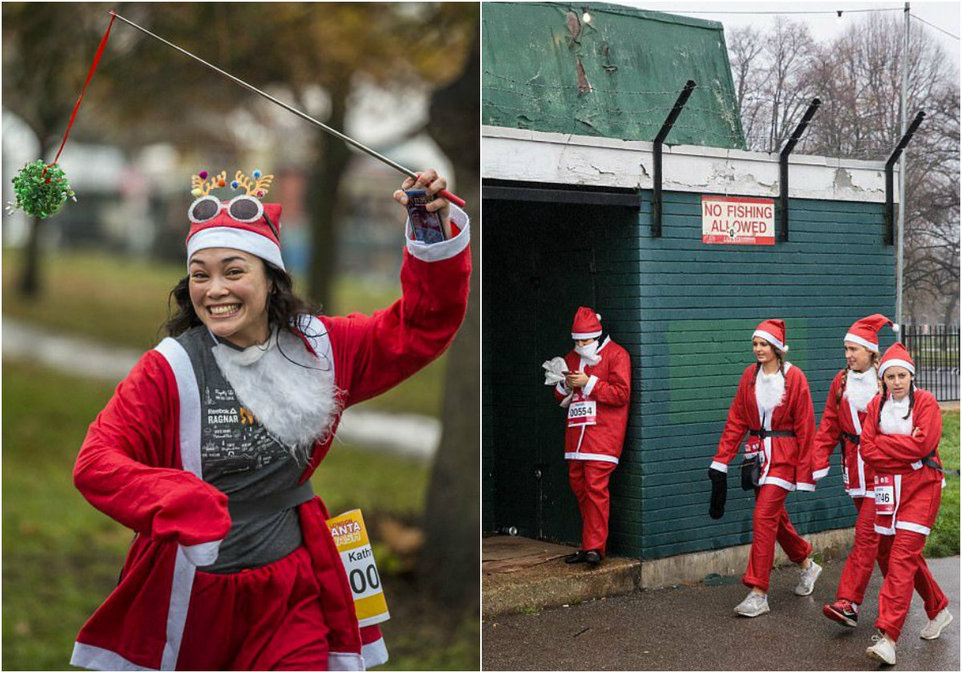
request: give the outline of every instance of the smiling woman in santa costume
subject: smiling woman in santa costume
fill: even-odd
[[[896,663],[895,646],[908,613],[914,588],[921,595],[929,621],[919,635],[924,639],[936,639],[952,620],[947,598],[928,570],[922,551],[938,512],[944,483],[942,463],[938,451],[942,428],[940,407],[932,394],[914,385],[915,365],[904,345],[897,342],[885,352],[879,368],[883,389],[868,405],[861,441],[861,451],[865,460],[874,470],[875,531],[879,534],[878,562],[885,576],[879,596],[878,635],[872,637],[875,643],[865,651],[870,658],[891,665]]]
[[[168,325],[169,337],[143,356],[90,427],[74,468],[75,485],[93,505],[136,533],[116,588],[82,628],[70,663],[95,670],[360,670],[386,661],[387,653],[376,626],[360,629],[344,567],[326,524],[328,512],[308,481],[331,446],[342,409],[385,391],[436,358],[452,340],[465,315],[470,269],[468,217],[442,199],[433,199],[427,209],[439,212],[449,240],[429,245],[407,237],[401,272],[402,299],[371,316],[321,317],[293,294],[280,252],[281,206],[261,203],[272,178],[255,171],[252,179],[238,172],[231,186],[244,192],[227,202],[212,196],[212,189],[226,186],[226,173],[194,176],[187,249],[188,275],[170,293],[178,306]],[[408,178],[401,187],[425,189],[432,197],[447,184],[433,171],[426,171],[416,183]],[[404,204],[407,196],[400,189],[393,197]]]
[[[757,362],[743,371],[715,456],[708,471],[712,486],[711,516],[718,519],[723,515],[728,463],[733,459],[743,438],[749,434],[745,447],[746,463],[743,467],[743,488],[754,488],[756,499],[753,517],[753,536],[748,566],[742,582],[752,590],[734,610],[740,616],[753,617],[769,612],[767,594],[776,540],[791,560],[802,567],[800,580],[795,589],[795,595],[805,596],[811,594],[822,568],[809,558],[812,548],[793,528],[784,505],[788,493],[794,490],[814,491],[814,482],[811,469],[811,450],[815,426],[812,399],[807,380],[799,368],[783,360],[787,351],[785,323],[780,320],[764,320],[752,334],[752,347]],[[755,465],[757,460],[757,479],[747,476]]]
[[[572,322],[571,336],[576,346],[564,357],[567,371],[564,383],[558,383],[553,393],[567,412],[564,458],[568,461],[570,485],[577,499],[582,519],[582,549],[566,558],[567,563],[586,563],[597,567],[605,557],[609,517],[609,478],[619,462],[626,431],[630,393],[630,357],[625,349],[603,334],[600,314],[587,307],[579,307]]]
[[[879,313],[857,321],[850,327],[843,340],[847,368],[838,373],[832,381],[814,444],[814,476],[817,481],[828,475],[830,457],[837,444],[842,446],[842,477],[844,488],[852,499],[857,511],[854,542],[843,569],[834,603],[823,607],[824,616],[850,627],[857,626],[859,604],[863,602],[865,590],[870,580],[877,554],[878,536],[875,530],[874,471],[863,459],[860,446],[860,438],[868,404],[879,393],[878,364],[879,350],[878,331],[893,322]]]

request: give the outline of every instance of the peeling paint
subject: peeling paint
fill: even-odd
[[[840,168],[835,171],[834,183],[834,187],[836,190],[847,189],[857,189],[853,182],[851,173],[845,169]]]

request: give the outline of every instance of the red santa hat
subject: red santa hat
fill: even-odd
[[[873,352],[879,353],[878,331],[886,325],[892,326],[893,331],[898,332],[900,327],[882,314],[874,314],[861,319],[852,324],[845,336],[844,342],[852,342],[861,345]]]
[[[893,366],[905,367],[914,377],[915,373],[915,367],[913,359],[904,345],[900,342],[896,342],[887,349],[881,360],[878,372],[879,377],[882,377],[886,369]]]
[[[578,308],[575,314],[572,327],[571,334],[572,339],[577,340],[596,338],[602,334],[601,318],[600,314],[595,313],[592,309],[583,306]]]
[[[752,336],[762,338],[783,353],[788,351],[789,347],[785,343],[786,330],[784,321],[776,319],[770,319],[764,321],[758,325]]]
[[[280,204],[263,203],[259,200],[266,194],[274,175],[262,176],[259,170],[254,170],[252,180],[238,170],[230,185],[233,189],[245,192],[227,201],[223,201],[209,193],[212,189],[227,186],[225,171],[209,178],[205,170],[192,177],[192,194],[197,197],[188,210],[188,216],[191,223],[186,241],[188,262],[196,251],[211,248],[231,248],[252,254],[281,269],[285,269],[281,254],[279,237],[281,210]]]

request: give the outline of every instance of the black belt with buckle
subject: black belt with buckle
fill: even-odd
[[[852,444],[859,445],[860,443],[860,435],[846,432],[843,431],[841,434],[844,438],[849,440]]]
[[[788,430],[777,430],[755,429],[750,429],[749,432],[750,436],[760,437],[763,441],[767,437],[795,437],[796,435],[794,431]]]

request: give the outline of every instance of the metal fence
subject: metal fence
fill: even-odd
[[[960,366],[960,327],[956,325],[902,325],[899,337],[911,354],[916,366],[916,382],[918,386],[933,393],[939,401],[952,401],[960,399],[959,388]]]

